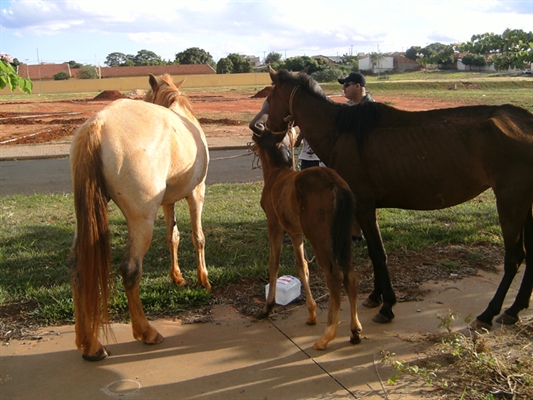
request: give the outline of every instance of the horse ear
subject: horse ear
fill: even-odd
[[[177,83],[175,83],[176,88],[179,89],[184,83],[186,79],[186,78]]]
[[[269,65],[269,73],[271,78],[273,82],[275,82],[277,77],[277,74],[273,68]]]
[[[152,74],[149,74],[149,83],[153,91],[154,89],[154,92],[158,85],[156,77]]]

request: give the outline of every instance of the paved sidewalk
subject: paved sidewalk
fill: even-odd
[[[42,330],[34,340],[14,340],[0,347],[0,398],[13,400],[40,399],[107,399],[111,398],[152,399],[351,399],[379,400],[420,399],[424,394],[412,390],[431,390],[420,381],[416,383],[402,376],[395,386],[386,382],[396,371],[381,363],[381,350],[396,353],[398,360],[409,361],[417,358],[432,343],[412,336],[418,333],[434,333],[438,331],[437,313],[458,312],[457,329],[464,328],[463,318],[483,311],[495,290],[503,272],[500,268],[497,273],[480,272],[479,276],[453,281],[423,284],[420,290],[430,290],[423,301],[398,303],[395,308],[396,320],[390,324],[376,324],[370,320],[377,310],[358,306],[364,336],[361,345],[349,344],[349,307],[344,297],[337,336],[324,351],[313,350],[313,344],[324,331],[327,309],[317,309],[318,324],[312,327],[305,324],[307,312],[304,306],[262,322],[244,318],[228,306],[216,306],[211,313],[212,322],[182,325],[178,320],[162,319],[151,322],[167,339],[160,345],[148,346],[134,340],[128,324],[113,324],[116,340],[107,346],[112,356],[95,363],[83,361],[80,353],[74,346],[74,326],[50,327]],[[523,267],[509,292],[504,306],[509,307],[515,296],[523,275]],[[522,317],[532,317],[532,309],[522,312]],[[499,325],[495,324],[492,335],[499,335]]]
[[[70,141],[63,143],[40,144],[30,145],[0,145],[0,161],[27,160],[31,159],[58,158],[68,157],[70,148]],[[251,141],[251,134],[248,136],[241,135],[237,136],[217,137],[206,137],[209,149],[212,150],[227,150],[247,148],[247,143]]]

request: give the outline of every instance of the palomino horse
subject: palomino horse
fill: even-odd
[[[354,199],[349,187],[335,171],[328,168],[316,167],[297,172],[292,169],[292,160],[281,144],[286,134],[273,135],[270,131],[264,131],[259,135],[254,133],[253,138],[260,158],[264,179],[264,187],[261,199],[261,205],[266,215],[270,246],[269,267],[270,291],[265,305],[258,318],[267,318],[275,303],[276,287],[284,230],[290,235],[294,249],[297,269],[305,290],[308,313],[307,324],[317,324],[316,305],[310,290],[308,265],[304,255],[303,234],[307,237],[314,251],[315,256],[324,273],[330,296],[328,316],[325,333],[314,345],[314,349],[325,349],[328,343],[336,336],[341,300],[341,292],[343,283],[348,295],[351,309],[350,341],[355,344],[360,342],[361,325],[358,319],[356,303],[357,291],[357,282],[355,272],[351,262],[351,229],[354,212]]]
[[[390,322],[394,317],[392,308],[397,300],[388,273],[386,255],[376,218],[376,208],[396,208],[420,210],[441,209],[465,202],[489,188],[495,193],[505,249],[504,276],[493,298],[484,312],[478,316],[472,326],[490,328],[494,317],[500,313],[506,293],[521,263],[525,258],[526,268],[522,283],[514,303],[498,318],[498,322],[509,324],[516,322],[520,311],[528,307],[533,285],[533,114],[524,109],[510,105],[496,106],[472,106],[417,112],[402,111],[381,103],[365,103],[354,106],[336,103],[326,97],[318,84],[304,72],[294,75],[283,69],[277,73],[271,69],[270,73],[274,87],[252,129],[259,134],[266,124],[268,130],[285,132],[289,125],[296,124],[319,158],[328,166],[336,170],[350,186],[356,198],[356,217],[363,230],[374,269],[374,289],[363,305],[372,306],[383,304],[374,322]]]
[[[108,220],[108,201],[113,200],[126,218],[129,237],[120,270],[127,295],[134,337],[149,344],[156,344],[163,341],[163,336],[149,324],[143,310],[139,294],[143,258],[150,245],[155,220],[159,206],[163,208],[167,229],[166,239],[171,255],[171,277],[175,284],[184,286],[185,282],[180,272],[177,255],[179,236],[174,213],[174,204],[185,197],[189,205],[192,228],[192,238],[197,254],[197,278],[205,288],[210,289],[204,255],[204,238],[201,221],[209,156],[204,132],[193,113],[187,97],[181,93],[168,75],[158,78],[150,75],[151,90],[146,95],[145,102],[126,99],[117,100],[91,117],[77,130],[70,151],[71,168],[77,224],[72,253],[71,279],[76,317],[76,345],[82,350],[83,358],[92,361],[101,360],[109,354],[98,340],[99,328],[109,326],[107,306],[109,296],[111,265]]]

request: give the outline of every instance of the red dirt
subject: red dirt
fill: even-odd
[[[141,95],[132,92],[130,96],[126,96],[117,91],[103,91],[92,100],[78,99],[55,101],[21,101],[0,103],[0,145],[10,145],[69,141],[75,129],[94,113],[106,106],[109,102],[118,98],[126,98],[141,99]],[[224,92],[194,92],[189,95],[198,119],[204,126],[204,130],[207,136],[249,135],[248,122],[254,114],[260,110],[263,100],[271,91],[273,87],[266,87],[251,96],[247,93],[233,90]],[[373,97],[378,101],[386,102],[391,105],[398,108],[411,111],[458,106],[456,102],[447,102],[435,100],[421,100],[416,98],[398,97],[376,93],[372,93]],[[335,101],[344,102],[347,100],[341,95],[330,97]]]

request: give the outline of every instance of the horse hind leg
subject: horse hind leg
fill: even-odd
[[[203,232],[201,220],[203,208],[205,192],[205,183],[203,182],[198,185],[186,199],[188,203],[191,221],[192,231],[192,241],[196,250],[197,272],[197,281],[208,290],[210,290],[211,286],[208,280],[208,272],[206,267],[205,254],[205,237]]]
[[[259,314],[257,319],[262,319],[267,318],[275,305],[276,287],[282,244],[283,230],[279,224],[275,215],[270,220],[267,213],[267,221],[269,240],[269,292],[266,300],[265,305]],[[273,219],[276,219],[275,223],[272,222]]]
[[[308,317],[306,323],[309,325],[315,325],[317,321],[316,310],[316,303],[311,293],[309,281],[309,271],[308,264],[305,258],[303,239],[303,235],[299,234],[292,234],[291,237],[295,254],[296,266],[306,294],[306,304],[308,311]]]
[[[332,255],[329,257],[324,254],[321,254],[321,250],[314,246],[313,247],[317,260],[325,276],[326,283],[329,291],[329,304],[327,321],[325,331],[322,337],[314,344],[314,348],[318,350],[323,350],[327,347],[328,343],[336,337],[338,324],[341,301],[341,293],[344,277],[338,266],[334,263]],[[329,246],[329,242],[326,242],[326,246]]]
[[[344,286],[349,299],[350,305],[350,314],[351,318],[350,329],[351,330],[350,341],[353,344],[358,344],[361,342],[361,338],[362,326],[358,318],[357,309],[357,303],[358,285],[357,281],[356,274],[352,266],[350,264],[350,268],[348,273],[344,275]]]
[[[175,214],[174,203],[162,206],[167,227],[166,240],[170,253],[171,261],[170,276],[175,285],[180,286],[184,286],[186,282],[181,273],[178,261],[178,250],[180,239],[180,234],[175,219]]]
[[[162,342],[164,338],[158,331],[149,324],[143,309],[141,301],[139,288],[142,274],[142,261],[150,245],[153,229],[153,222],[155,218],[151,220],[146,219],[133,223],[128,220],[128,224],[129,238],[126,247],[126,251],[122,262],[120,266],[120,270],[126,292],[131,320],[133,334],[134,338],[148,344],[157,344]],[[156,207],[155,212],[158,212]]]
[[[518,315],[520,311],[529,307],[529,302],[533,289],[533,219],[531,211],[527,216],[524,232],[524,244],[526,255],[525,254],[526,265],[522,281],[518,293],[512,306],[509,308],[496,319],[496,322],[508,325],[516,323],[519,320]]]
[[[469,326],[474,329],[491,329],[493,318],[500,313],[505,297],[520,266],[526,255],[524,248],[524,243],[526,248],[533,248],[532,244],[526,242],[531,240],[531,227],[526,225],[531,223],[531,207],[529,204],[526,218],[519,219],[520,211],[513,207],[514,204],[504,204],[499,198],[497,203],[505,248],[504,269],[504,275],[492,299],[489,303],[487,309],[481,314],[477,316],[475,321]],[[531,292],[531,267],[528,272],[527,265],[532,263],[527,263],[523,283],[517,298],[522,303],[525,296],[529,291],[528,297],[525,302],[527,306]],[[515,301],[516,306],[511,308],[508,314],[510,318],[503,317],[507,323],[513,323],[517,321],[518,317],[518,311],[524,308],[524,304],[518,305]]]

